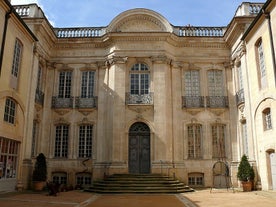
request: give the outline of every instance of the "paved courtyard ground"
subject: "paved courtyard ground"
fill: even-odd
[[[180,194],[96,194],[79,191],[62,192],[55,196],[47,196],[47,192],[36,193],[32,191],[5,193],[0,193],[0,206],[3,207],[75,207],[206,207],[230,207],[234,206],[253,207],[276,207],[276,191],[259,191],[247,192],[220,190],[212,190],[206,189],[204,190],[198,190],[195,192]]]

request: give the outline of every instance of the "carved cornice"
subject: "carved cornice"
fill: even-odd
[[[173,60],[164,55],[160,55],[162,56],[155,56],[151,57],[152,62],[156,64],[171,64],[172,61]]]
[[[109,58],[106,60],[106,65],[110,66],[116,64],[125,64],[127,61],[128,57],[113,56]]]

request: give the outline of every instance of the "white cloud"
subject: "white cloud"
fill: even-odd
[[[38,5],[39,0],[11,0],[11,4],[14,5],[19,5],[26,4],[37,3]]]

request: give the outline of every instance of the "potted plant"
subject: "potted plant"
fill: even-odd
[[[46,183],[47,175],[47,169],[46,158],[44,154],[42,153],[40,153],[36,158],[36,162],[35,164],[33,173],[32,178],[34,190],[42,190]]]
[[[250,164],[246,155],[243,155],[242,157],[239,165],[238,168],[237,176],[238,178],[241,182],[243,187],[243,191],[251,191],[252,189],[254,179],[255,175],[253,167]]]

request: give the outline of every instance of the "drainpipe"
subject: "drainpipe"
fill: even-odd
[[[8,24],[8,21],[10,17],[11,12],[12,14],[12,9],[11,9],[6,13],[5,18],[4,27],[3,31],[2,40],[1,48],[0,59],[0,77],[1,75],[2,67],[4,52],[5,46],[6,36]]]
[[[276,84],[276,64],[275,55],[274,44],[272,30],[271,21],[271,17],[269,12],[266,12],[263,8],[262,13],[266,16],[264,17],[268,20],[269,34],[270,37],[271,51],[273,63],[274,74],[275,86]]]

